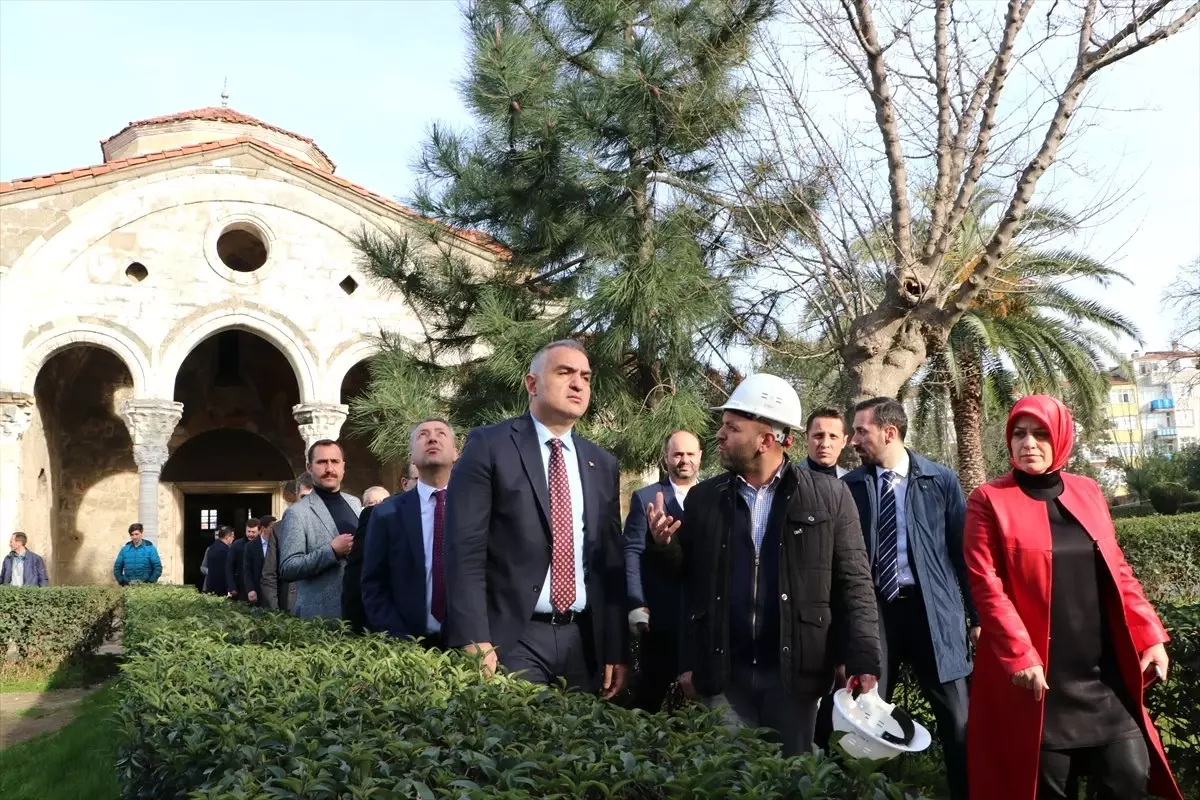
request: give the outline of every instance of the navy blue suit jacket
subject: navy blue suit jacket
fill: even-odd
[[[361,589],[362,601],[369,629],[399,638],[426,636],[427,621],[425,552],[418,491],[414,488],[402,494],[390,497],[374,507],[368,522],[362,565]]]
[[[680,627],[682,584],[679,578],[660,566],[660,559],[654,557],[648,545],[649,530],[645,509],[661,491],[667,513],[677,520],[683,520],[683,509],[679,505],[669,478],[635,491],[631,497],[629,513],[625,523],[623,543],[629,610],[646,606],[651,612],[650,628],[660,630],[676,630]]]
[[[446,524],[447,615],[444,630],[447,646],[457,647],[490,641],[503,661],[506,652],[516,645],[530,620],[550,566],[551,546],[549,495],[543,458],[531,416],[527,415],[472,430],[450,477]],[[584,500],[584,566],[592,637],[583,639],[590,667],[626,663],[625,585],[622,554],[618,463],[613,455],[574,433]]]

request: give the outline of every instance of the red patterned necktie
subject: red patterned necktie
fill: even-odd
[[[440,624],[443,620],[445,613],[445,593],[443,551],[444,547],[445,489],[439,489],[432,494],[435,501],[433,528],[432,581],[431,614]]]
[[[574,563],[573,528],[570,488],[563,453],[563,442],[557,438],[551,438],[548,443],[551,449],[548,474],[551,517],[552,550],[551,569],[551,588],[550,597],[552,608],[557,612],[567,611],[574,602],[576,595],[576,584]]]

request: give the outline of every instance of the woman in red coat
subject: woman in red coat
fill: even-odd
[[[1094,480],[1062,472],[1073,447],[1074,424],[1068,408],[1054,398],[1039,395],[1022,398],[1009,413],[1007,436],[1013,472],[976,489],[968,500],[964,546],[972,596],[980,616],[982,630],[975,661],[968,720],[968,766],[971,800],[1046,800],[1075,797],[1077,779],[1084,775],[1100,800],[1132,800],[1150,795],[1175,800],[1184,800],[1168,768],[1160,740],[1143,704],[1144,687],[1167,676],[1168,658],[1163,644],[1170,639],[1129,567],[1118,544],[1105,499]]]

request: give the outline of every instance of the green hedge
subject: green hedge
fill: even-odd
[[[1172,661],[1168,682],[1157,686],[1149,692],[1147,703],[1163,737],[1169,761],[1184,792],[1185,797],[1200,798],[1200,603],[1187,606],[1166,606],[1159,609],[1173,640],[1168,644],[1168,653]]]
[[[4,657],[0,665],[1,672],[55,669],[70,660],[90,653],[111,634],[121,597],[120,589],[100,587],[22,587],[0,586],[0,646],[7,655],[15,645],[15,657]]]
[[[868,765],[817,757],[785,760],[754,732],[726,733],[712,713],[695,706],[669,718],[625,710],[587,695],[543,689],[507,678],[482,681],[476,666],[459,653],[435,653],[380,637],[351,637],[323,626],[181,590],[139,586],[128,593],[125,628],[126,662],[120,722],[128,736],[118,760],[125,798],[311,798],[504,797],[509,798],[816,797],[836,800],[905,798],[902,788]]]
[[[1174,515],[1115,520],[1117,535],[1127,559],[1152,600],[1157,604],[1172,604],[1179,605],[1200,602],[1200,514]]]
[[[1111,515],[1114,520],[1153,516],[1157,514],[1153,507],[1147,503],[1135,503],[1131,504],[1111,507],[1110,511]]]

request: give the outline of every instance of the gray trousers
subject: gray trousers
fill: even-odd
[[[741,727],[764,728],[771,730],[768,738],[781,744],[784,757],[808,754],[812,748],[820,697],[794,697],[784,689],[780,667],[760,667],[734,664],[726,690],[722,694],[701,698],[705,706],[721,712],[729,729],[734,730]]]

